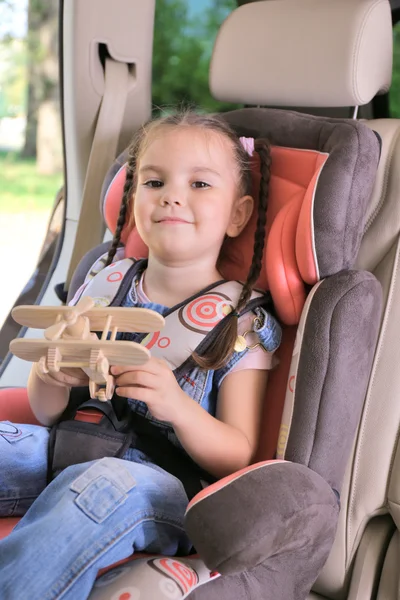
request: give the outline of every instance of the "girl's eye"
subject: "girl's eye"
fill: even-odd
[[[152,188],[159,188],[163,186],[163,182],[162,181],[153,179],[154,180],[149,180],[143,183],[144,186]]]
[[[211,186],[207,183],[203,181],[195,181],[194,183],[193,181],[192,187],[199,188],[207,188]]]

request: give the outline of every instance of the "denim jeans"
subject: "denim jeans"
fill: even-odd
[[[107,458],[68,467],[46,487],[48,429],[40,426],[0,423],[0,516],[24,516],[10,535],[0,542],[0,600],[20,600],[28,596],[33,600],[83,600],[88,597],[99,569],[106,567],[136,552],[145,551],[170,555],[190,553],[191,544],[184,531],[183,520],[188,500],[180,481],[154,464],[143,453],[130,448],[123,459]]]

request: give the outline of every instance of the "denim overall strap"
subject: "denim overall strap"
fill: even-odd
[[[231,318],[229,314],[225,318],[218,322],[210,332],[205,336],[196,349],[196,353],[200,356],[206,355],[211,344],[219,337],[224,326],[227,318]],[[270,310],[272,304],[270,293],[251,299],[244,309],[240,312],[239,317],[240,317],[251,311],[257,311],[257,309],[263,309],[266,311]],[[191,353],[182,364],[173,371],[177,379],[185,376],[190,371],[194,368],[196,364]]]

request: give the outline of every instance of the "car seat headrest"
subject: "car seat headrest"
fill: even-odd
[[[267,234],[262,271],[257,286],[270,290],[280,319],[287,325],[298,323],[306,297],[306,286],[311,285],[328,276],[353,266],[360,245],[368,202],[371,195],[380,154],[380,143],[374,132],[365,125],[354,120],[341,120],[310,116],[282,110],[249,108],[223,114],[224,117],[239,136],[268,138],[272,144],[272,163],[267,215]],[[256,225],[257,207],[241,236],[227,241],[221,268],[222,274],[229,279],[245,280],[252,260],[254,231]],[[127,156],[126,151],[114,163],[105,180],[102,192],[102,209],[107,226],[114,233],[125,182],[125,163]],[[129,233],[124,229],[121,240],[125,245],[127,256],[147,257],[147,248],[135,229]],[[254,155],[252,160],[253,194],[257,206],[260,179],[258,155]]]
[[[210,68],[209,84],[212,95],[220,101],[235,102],[254,105],[324,107],[365,105],[378,93],[387,92],[390,86],[392,71],[392,25],[390,3],[386,0],[337,0],[329,2],[318,0],[269,0],[249,3],[233,11],[221,26],[214,47]]]

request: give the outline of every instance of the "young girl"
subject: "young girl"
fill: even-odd
[[[245,312],[260,271],[263,252],[271,152],[265,140],[238,139],[221,118],[186,113],[155,120],[141,130],[130,147],[126,181],[117,229],[106,266],[112,271],[123,225],[135,226],[149,249],[149,261],[140,261],[132,282],[119,306],[144,306],[162,313],[221,283],[219,265],[228,239],[238,236],[248,222],[253,209],[249,159],[254,149],[261,157],[261,184],[253,260],[246,282],[240,288],[232,311],[223,318],[220,331],[205,353],[194,351],[192,372],[180,378],[160,355],[141,366],[113,367],[118,396],[129,399],[131,410],[145,416],[173,445],[184,450],[199,467],[216,478],[224,477],[250,464],[258,443],[261,409],[273,352],[280,343],[280,325],[262,308]],[[0,542],[0,597],[15,600],[25,597],[28,589],[31,599],[87,599],[99,570],[139,551],[167,554],[188,553],[192,548],[182,525],[188,498],[182,483],[138,448],[130,447],[121,459],[109,458],[68,466],[46,487],[49,428],[65,412],[72,387],[88,384],[86,376],[78,369],[65,369],[56,374],[46,374],[35,363],[29,376],[28,393],[32,410],[43,426],[0,424],[0,516],[26,514],[9,536]],[[253,350],[235,346],[238,333],[252,329],[259,343]],[[74,301],[89,287],[89,276]]]

